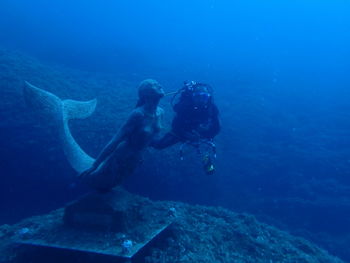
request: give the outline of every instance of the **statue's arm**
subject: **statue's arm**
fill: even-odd
[[[157,125],[159,129],[158,132],[165,127],[163,126],[164,120],[164,110],[161,108],[159,106],[157,110],[158,114],[158,125]]]
[[[103,149],[95,161],[93,165],[93,168],[97,168],[106,158],[112,154],[117,147],[119,143],[125,140],[126,136],[133,132],[134,129],[139,125],[142,120],[142,113],[138,111],[133,111],[129,117],[127,121],[123,126],[118,132]]]

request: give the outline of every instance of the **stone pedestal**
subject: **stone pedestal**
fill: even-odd
[[[147,199],[133,195],[119,188],[103,194],[99,193],[92,193],[85,196],[78,200],[71,203],[61,210],[41,227],[26,237],[26,239],[19,239],[17,242],[23,245],[40,248],[47,251],[52,249],[58,253],[71,251],[88,255],[105,256],[113,256],[115,260],[119,259],[124,260],[138,257],[142,257],[144,251],[157,239],[161,238],[161,234],[168,228],[172,221],[172,217],[168,215],[168,209],[160,209],[153,205],[153,203]]]
[[[133,205],[129,203],[130,199],[124,191],[118,190],[114,190],[107,193],[96,193],[90,194],[70,204],[65,208],[64,221],[65,225],[80,228],[85,228],[91,230],[108,230],[118,232],[126,232],[131,222],[135,220],[139,217],[139,213],[134,209]]]

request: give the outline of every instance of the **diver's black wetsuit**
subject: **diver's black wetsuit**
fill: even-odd
[[[172,130],[166,134],[160,140],[154,140],[151,144],[151,146],[157,149],[163,149],[180,142],[195,142],[201,139],[212,139],[220,132],[220,125],[218,116],[219,112],[215,104],[211,102],[204,107],[194,107],[192,101],[184,96],[182,96],[177,104],[174,105],[174,110],[176,113],[172,123]]]

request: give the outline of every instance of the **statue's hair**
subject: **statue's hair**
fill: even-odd
[[[153,88],[154,85],[159,85],[159,84],[156,80],[152,79],[145,79],[139,84],[138,89],[138,95],[139,97],[136,107],[140,107],[144,105],[149,96],[149,90]]]

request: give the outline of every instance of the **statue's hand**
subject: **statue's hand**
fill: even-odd
[[[83,172],[78,175],[78,178],[82,179],[83,178],[87,175],[91,173],[96,170],[97,166],[96,168],[93,164],[93,166],[89,168]]]

